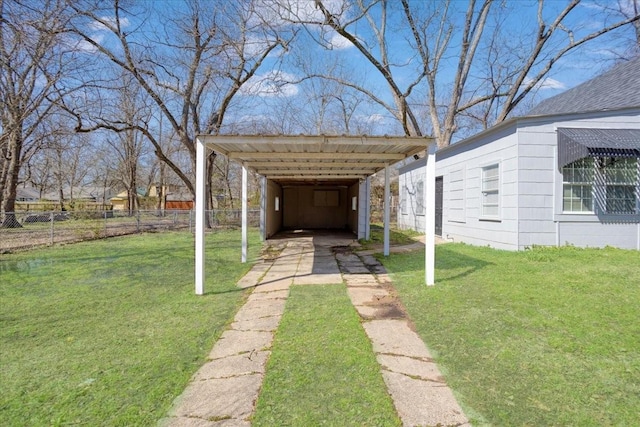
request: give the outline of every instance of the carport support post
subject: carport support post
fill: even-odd
[[[267,192],[267,186],[266,177],[262,176],[260,179],[261,184],[260,201],[260,234],[263,242],[266,240],[266,212],[267,206],[266,202]]]
[[[435,276],[434,272],[435,266],[435,159],[436,144],[430,144],[427,149],[427,154],[425,170],[425,178],[424,195],[425,199],[424,203],[425,209],[425,283],[429,286],[434,285],[435,281]]]
[[[384,199],[384,220],[383,218],[384,226],[384,244],[383,255],[388,256],[390,251],[389,246],[389,233],[390,211],[390,193],[389,170],[389,166],[388,163],[385,167],[385,176]]]
[[[205,252],[204,237],[205,203],[206,163],[206,148],[203,142],[198,139],[196,141],[196,178],[195,223],[195,293],[198,295],[204,295],[204,282],[205,278],[204,263]]]
[[[247,168],[243,163],[242,170],[242,226],[242,251],[241,262],[246,264],[247,258],[247,184]]]

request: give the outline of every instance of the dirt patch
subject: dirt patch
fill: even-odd
[[[352,253],[353,251],[353,247],[351,246],[335,246],[331,247],[331,250],[334,255],[339,254],[343,254]]]
[[[286,246],[286,242],[285,244],[268,244],[263,247],[261,253],[261,258],[266,261],[273,261],[277,259],[280,255]]]

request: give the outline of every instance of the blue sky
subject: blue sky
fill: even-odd
[[[391,97],[384,81],[351,44],[332,31],[312,26],[301,32],[288,51],[280,49],[268,58],[253,79],[242,89],[237,103],[243,105],[241,114],[237,112],[229,119],[235,121],[260,120],[276,108],[280,108],[290,101],[307,102],[309,82],[293,85],[273,86],[272,79],[297,80],[305,74],[297,63],[302,63],[320,71],[331,66],[341,66],[349,77],[354,77],[383,100],[391,103]],[[631,29],[625,29],[591,42],[558,61],[541,85],[535,96],[530,99],[530,103],[559,93],[583,82],[612,65],[612,59],[624,48],[620,41],[633,35]],[[500,22],[506,38],[501,42],[506,46],[530,35],[535,31],[537,2],[528,0],[512,0],[507,2],[498,2],[494,7],[496,14],[505,13]],[[393,67],[394,77],[401,87],[406,87],[413,79],[420,63],[415,56],[415,52],[406,42],[406,26],[391,18],[387,35],[390,55],[397,65]],[[602,26],[607,16],[601,5],[593,1],[585,1],[572,12],[566,21],[567,26],[575,31],[574,36],[578,38]],[[288,6],[297,9],[297,16],[307,20],[317,20],[319,16],[312,0],[262,0],[263,7],[257,9],[261,16],[268,18],[271,23],[285,30],[291,27],[270,11],[279,3],[287,2]],[[383,109],[375,105],[361,106],[359,113],[362,121],[379,122],[379,132],[392,133],[399,130]],[[450,51],[442,61],[440,85],[444,87],[451,84],[451,74],[446,71],[455,67],[457,59],[456,45],[460,37],[459,28],[453,35]],[[550,21],[565,5],[565,1],[546,1],[544,11],[545,20]],[[364,41],[371,40],[372,34],[369,27],[363,21],[349,26],[359,39]],[[450,6],[455,10],[454,19],[461,20],[468,2],[454,0]],[[430,0],[412,2],[418,12],[424,11],[440,3]],[[344,8],[344,0],[325,0],[326,7],[336,12]],[[105,42],[106,32],[98,25],[94,26],[95,41]],[[165,5],[180,9],[182,2],[165,0]],[[482,66],[472,72],[471,79],[481,75]],[[324,40],[331,49],[320,46],[317,40]],[[427,89],[418,88],[416,99]],[[161,11],[162,1],[156,1],[157,10]],[[342,20],[353,16],[348,13],[342,15]],[[481,57],[484,52],[481,48],[476,56]],[[616,5],[615,0],[610,0],[607,4]],[[151,16],[149,23],[153,24],[155,16]],[[440,92],[446,99],[446,90]],[[494,25],[496,21],[490,20],[489,25]],[[134,24],[124,20],[125,25]],[[629,3],[634,0],[620,0]],[[388,4],[398,6],[398,2]],[[255,46],[260,46],[257,38]]]

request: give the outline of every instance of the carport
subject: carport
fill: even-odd
[[[196,191],[195,288],[198,295],[204,294],[204,251],[206,159],[208,153],[212,150],[242,164],[242,262],[246,261],[247,237],[247,173],[250,168],[261,177],[261,233],[264,240],[282,229],[300,228],[323,229],[350,229],[360,238],[369,239],[370,177],[377,172],[385,170],[384,225],[384,256],[389,254],[390,193],[389,186],[389,166],[426,150],[428,154],[425,183],[426,233],[425,279],[427,284],[433,284],[435,198],[435,144],[432,138],[372,136],[299,136],[225,135],[199,135],[197,139],[196,155]]]

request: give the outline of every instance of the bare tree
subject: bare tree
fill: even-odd
[[[267,57],[286,41],[282,33],[276,32],[255,12],[253,1],[241,2],[208,2],[195,0],[185,4],[166,3],[163,11],[149,3],[129,5],[117,0],[113,0],[106,9],[102,1],[74,3],[76,12],[84,18],[74,24],[73,32],[117,68],[129,74],[153,102],[162,115],[164,125],[169,127],[190,158],[188,167],[181,166],[181,160],[166,152],[151,123],[121,123],[100,111],[90,116],[79,105],[69,106],[78,118],[78,130],[87,131],[102,128],[120,131],[129,128],[135,128],[144,134],[154,147],[156,155],[178,176],[191,193],[195,194],[194,176],[195,164],[195,137],[199,134],[219,133],[234,98],[241,89],[258,71]],[[209,177],[213,175],[215,153],[211,153],[208,164]]]
[[[138,168],[145,144],[145,135],[136,128],[131,126],[125,128],[111,137],[106,137],[106,142],[112,148],[111,152],[117,160],[115,167],[120,183],[125,189],[127,193],[127,201],[126,208],[130,216],[139,208],[138,191]],[[119,109],[119,123],[136,124],[149,123],[152,113],[144,93],[129,73],[122,75],[122,84],[115,99]]]
[[[538,0],[536,8],[525,8],[523,3],[498,3],[491,0],[468,0],[466,10],[460,9],[462,2],[450,1],[436,2],[372,0],[360,0],[337,2],[315,1],[315,12],[300,6],[299,2],[282,0],[272,6],[283,20],[301,25],[320,43],[329,49],[336,34],[347,40],[359,53],[361,58],[387,87],[390,99],[374,87],[327,73],[313,77],[334,80],[364,93],[394,116],[401,125],[405,134],[419,136],[430,131],[437,139],[439,146],[449,145],[458,129],[459,119],[465,112],[476,111],[485,127],[504,120],[541,84],[558,61],[587,43],[619,28],[638,22],[638,14],[611,21],[600,15],[591,23],[598,26],[588,32],[571,20],[581,0],[572,0],[563,5]],[[534,23],[529,34],[524,31],[509,35],[517,41],[513,49],[500,51],[506,55],[481,57],[478,53],[482,47],[498,47],[507,30],[514,32],[513,27],[493,27],[501,21],[490,19],[498,14],[517,14],[520,23]],[[430,120],[426,126],[420,119],[425,109]],[[398,41],[405,41],[401,48],[397,47]],[[391,31],[395,45],[391,47]]]
[[[1,125],[0,148],[0,209],[4,214],[3,227],[20,227],[14,215],[16,194],[21,169],[27,158],[32,155],[42,141],[38,137],[38,131],[46,117],[51,115],[58,100],[71,86],[70,80],[82,66],[76,61],[77,49],[68,43],[65,33],[69,12],[64,0],[29,1],[0,0],[0,116]]]

